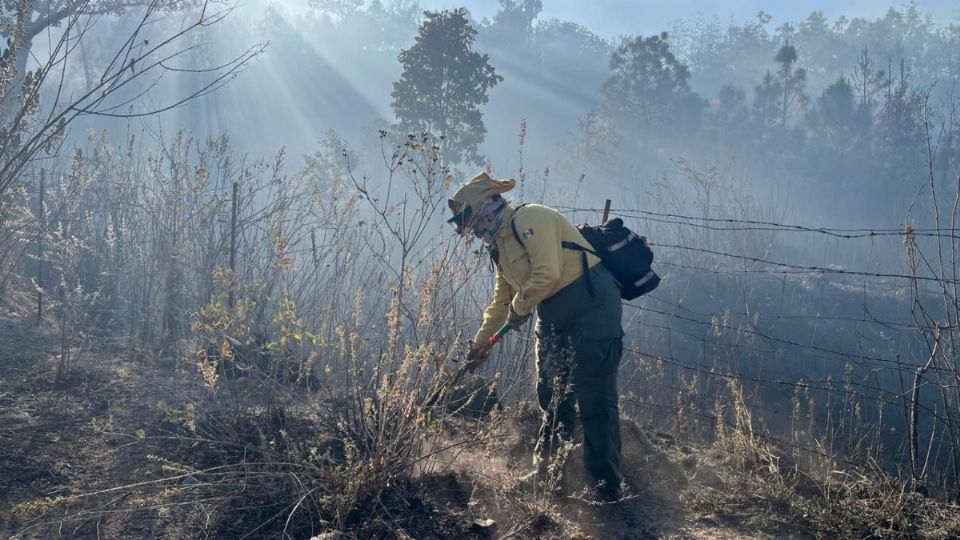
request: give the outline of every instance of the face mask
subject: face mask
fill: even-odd
[[[479,230],[474,229],[474,235],[487,245],[493,245],[495,241],[495,236],[502,223],[504,214],[504,210],[506,206],[505,202],[501,200],[491,204],[497,207],[482,213],[486,215],[483,219],[487,221],[487,225]]]

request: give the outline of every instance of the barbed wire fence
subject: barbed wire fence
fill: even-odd
[[[624,408],[641,418],[677,431],[690,430],[707,434],[719,428],[747,430],[795,455],[831,459],[850,464],[882,463],[891,472],[903,474],[917,488],[936,487],[955,498],[960,491],[958,474],[960,418],[960,369],[957,365],[958,302],[957,227],[899,225],[856,228],[820,227],[766,220],[737,219],[614,207],[608,211],[648,238],[657,256],[654,265],[665,281],[658,290],[625,305],[626,354],[621,376]],[[873,267],[805,263],[791,256],[791,238],[803,235],[839,244],[837,259],[855,260],[858,249],[873,254]],[[738,424],[717,405],[730,399],[728,384],[744,389],[746,404],[754,414],[754,426]],[[604,207],[553,206],[570,217],[599,221]],[[790,235],[785,241],[737,242],[749,234]],[[741,238],[733,240],[714,237],[685,243],[697,230]]]
[[[635,208],[597,208],[552,205],[575,220],[586,215],[595,222],[606,210],[652,240],[657,269],[665,279],[659,290],[625,306],[626,354],[622,373],[623,405],[629,412],[677,432],[714,433],[718,426],[747,432],[799,455],[829,457],[849,464],[872,459],[894,471],[906,470],[916,485],[935,485],[955,496],[960,493],[960,372],[956,360],[960,287],[957,253],[960,231],[954,222],[949,227],[904,225],[857,228],[816,227],[794,223],[658,212]],[[216,214],[222,229],[241,229],[236,253],[244,260],[274,260],[265,217],[298,231],[295,218],[263,214],[272,206],[227,221],[225,209]],[[341,234],[347,228],[361,228],[357,225],[311,223],[309,239],[303,229],[283,249],[283,254],[312,260],[314,273],[337,275],[336,269],[321,265],[313,232],[319,231],[338,251],[357,239]],[[808,264],[790,241],[776,242],[776,235],[819,239],[839,251],[836,258],[824,254],[819,264]],[[494,368],[509,370],[507,379],[518,381],[530,372],[530,336],[509,350],[524,359],[514,364],[502,361]],[[744,390],[744,402],[755,414],[750,425],[736,421],[722,405],[731,400],[731,383]],[[38,202],[36,213],[50,223],[82,222],[78,217]],[[233,184],[227,183],[214,189],[198,187],[197,194],[221,194],[209,204],[225,208]],[[874,267],[836,265],[833,260],[855,261],[864,243]],[[24,194],[37,201],[44,189]],[[128,202],[118,199],[113,206],[125,209]],[[417,260],[431,260],[427,250]],[[46,257],[37,256],[38,270]],[[51,280],[39,274],[37,283]]]

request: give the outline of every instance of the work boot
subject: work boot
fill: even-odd
[[[620,484],[609,484],[604,481],[602,481],[595,487],[594,492],[598,501],[602,503],[613,503],[618,502],[621,498],[621,488]]]
[[[624,500],[624,498],[629,496],[631,492],[628,485],[612,485],[600,480],[600,483],[584,486],[574,497],[588,504],[601,506],[614,505]]]

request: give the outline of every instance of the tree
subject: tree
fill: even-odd
[[[310,0],[308,4],[310,8],[317,11],[335,16],[340,21],[355,13],[361,9],[363,5],[363,0]]]
[[[506,30],[521,32],[528,32],[532,27],[534,21],[542,10],[543,5],[542,0],[498,0],[500,5],[500,9],[494,17],[494,25],[500,26]]]
[[[83,115],[126,118],[150,115],[176,107],[219,88],[240,71],[246,63],[265,49],[262,45],[252,47],[242,54],[213,67],[181,65],[187,54],[198,48],[186,42],[203,29],[222,20],[231,9],[215,9],[204,1],[189,20],[170,32],[151,32],[175,4],[159,0],[141,1],[56,0],[47,2],[4,3],[0,9],[0,30],[7,39],[6,48],[0,52],[0,172],[0,195],[10,186],[33,160],[44,154],[53,155],[71,122]],[[122,13],[137,6],[141,6],[133,28],[107,57],[111,59],[106,66],[99,66],[93,77],[87,77],[88,84],[79,87],[68,84],[76,69],[77,58],[97,15]],[[177,94],[145,109],[138,108],[143,99],[166,75],[182,73],[203,78],[199,86],[185,90],[179,88]],[[33,40],[45,30],[50,43],[43,53],[31,50]],[[28,65],[27,56],[36,66]]]
[[[719,142],[731,144],[741,141],[741,135],[745,134],[744,124],[749,115],[747,106],[746,93],[743,88],[728,83],[720,89],[717,97],[715,110],[711,111],[710,118],[711,135]]]
[[[685,40],[686,47],[681,55],[696,74],[697,86],[705,92],[717,93],[723,85],[736,81],[752,80],[763,75],[763,70],[758,68],[767,57],[773,38],[768,26],[773,18],[767,13],[759,11],[754,20],[739,24],[723,24],[719,20],[699,22],[691,26],[681,23],[676,31],[689,33]]]
[[[912,73],[907,67],[905,61],[901,59],[898,74],[885,85],[884,97],[877,114],[875,143],[878,147],[877,152],[890,179],[901,179],[913,173],[922,163],[924,144],[924,115],[928,100],[927,90],[915,88],[911,82]],[[887,70],[888,75],[894,72],[892,67]]]
[[[787,128],[788,119],[795,105],[804,105],[807,99],[804,90],[806,79],[806,71],[802,68],[794,68],[798,56],[796,48],[788,43],[780,48],[775,57],[775,62],[780,65],[777,71],[782,93],[782,98],[780,112],[780,124],[783,129]]]
[[[617,131],[610,120],[594,111],[589,111],[584,117],[578,120],[578,136],[576,142],[576,154],[577,160],[589,163],[603,163],[608,164],[616,162],[616,153],[622,141]]]
[[[534,23],[542,9],[542,0],[499,0],[500,8],[494,16],[492,21],[482,27],[479,42],[484,49],[494,53],[494,57],[499,59],[498,53],[505,55],[523,65],[529,65],[531,61],[538,62],[534,48]],[[520,54],[520,58],[515,57]]]
[[[814,115],[816,126],[819,132],[817,141],[829,149],[833,163],[842,166],[849,150],[853,148],[858,144],[860,135],[857,131],[858,121],[858,108],[852,87],[844,76],[825,89],[817,103],[817,110]]]
[[[613,54],[610,61],[610,67],[613,73],[603,86],[601,107],[628,132],[640,134],[645,152],[652,134],[663,136],[688,134],[698,126],[704,103],[702,99],[690,91],[689,84],[690,73],[687,67],[677,59],[670,49],[666,33],[649,37],[637,36],[624,42]]]
[[[88,19],[103,15],[122,15],[133,9],[147,7],[156,12],[176,10],[192,5],[192,1],[182,2],[178,0],[37,0],[21,2],[4,2],[0,7],[0,37],[7,42],[7,48],[4,52],[6,66],[11,66],[12,70],[4,72],[5,77],[0,82],[3,88],[0,94],[0,103],[6,94],[19,98],[28,71],[28,66],[34,40],[46,31],[71,27],[70,23],[75,19]],[[74,27],[75,34],[85,30]]]
[[[503,80],[488,61],[488,55],[475,52],[472,48],[477,32],[469,23],[467,9],[460,9],[437,12],[424,12],[426,19],[419,28],[415,44],[398,55],[403,68],[400,80],[393,82],[392,107],[399,123],[397,128],[406,133],[427,133],[437,138],[441,158],[448,164],[463,163],[480,164],[483,160],[476,150],[486,133],[479,107],[488,102],[488,91]]]
[[[391,56],[395,55],[409,40],[410,35],[419,24],[420,8],[415,0],[394,0],[386,7],[378,0],[373,0],[364,11],[358,13],[359,24],[357,28],[351,27],[346,28],[347,32],[352,32],[357,40],[362,40],[363,46],[366,50],[377,52],[384,52],[389,51]]]
[[[849,64],[852,60],[851,51],[841,39],[842,33],[848,22],[844,17],[838,18],[831,27],[825,15],[820,11],[814,11],[804,21],[799,24],[797,33],[790,39],[790,43],[798,49],[803,51],[807,68],[807,79],[813,87],[821,88],[832,83],[838,72],[848,68]]]
[[[780,100],[783,93],[782,84],[779,79],[775,78],[772,73],[768,71],[760,84],[754,86],[754,93],[752,105],[752,113],[755,132],[761,142],[765,141],[781,116]]]
[[[872,110],[875,100],[875,96],[884,89],[884,85],[888,82],[886,73],[883,69],[878,70],[874,64],[869,53],[868,48],[864,46],[861,53],[858,54],[853,76],[853,81],[856,87],[858,100],[861,107]]]

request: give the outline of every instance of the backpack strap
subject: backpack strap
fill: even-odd
[[[488,250],[489,254],[490,271],[493,272],[499,270],[500,266],[499,255],[499,251],[495,245],[491,245]]]
[[[586,254],[588,250],[578,245],[581,249],[581,261],[582,271],[585,281],[585,285],[588,292],[592,298],[596,298],[596,296],[590,275],[590,270]]]
[[[526,250],[526,247],[520,236],[517,231],[514,221],[514,216],[515,218],[517,212],[527,204],[525,203],[516,208],[510,220],[510,224],[511,230],[515,238],[522,247]]]
[[[564,248],[583,252],[592,254],[600,258],[600,256],[595,250],[587,248],[575,242],[567,241],[565,240],[561,242],[561,246]]]
[[[585,247],[576,242],[568,241],[561,241],[561,246],[566,249],[569,249],[581,252],[581,257],[582,271],[586,281],[586,287],[590,295],[595,298],[595,294],[592,282],[589,273],[589,268],[586,254],[589,253],[601,259],[603,258],[594,250]]]
[[[525,203],[516,208],[510,220],[510,227],[515,238],[526,251],[526,246],[519,235],[515,226],[513,219],[519,209],[524,207],[527,204]],[[491,261],[491,267],[499,269],[499,251],[494,243],[489,250]]]

